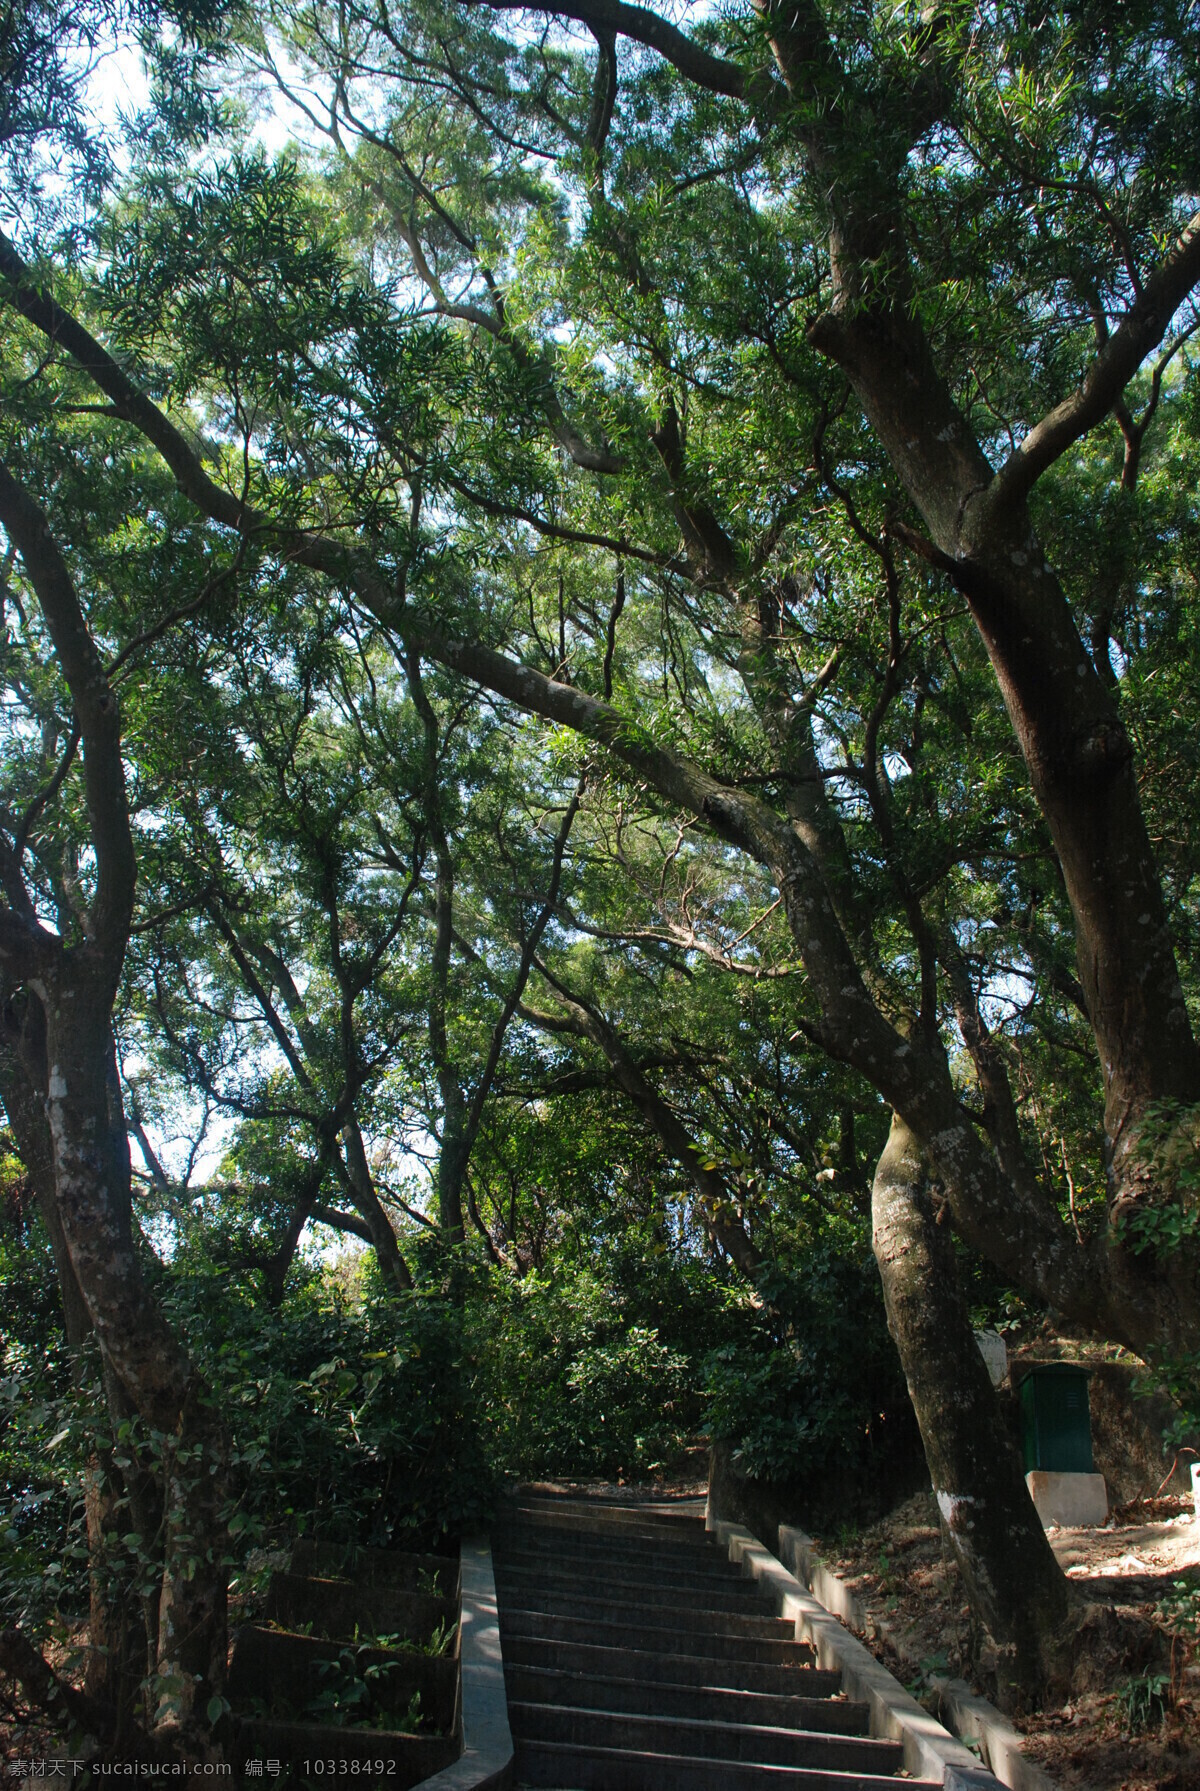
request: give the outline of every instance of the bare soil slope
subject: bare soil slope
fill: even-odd
[[[1067,1705],[1016,1720],[1027,1739],[1027,1755],[1043,1767],[1062,1791],[1200,1791],[1200,1669],[1194,1645],[1173,1634],[1160,1607],[1181,1580],[1200,1586],[1200,1528],[1187,1501],[1178,1498],[1138,1502],[1117,1511],[1103,1530],[1052,1529],[1049,1536],[1066,1573],[1097,1601],[1109,1602],[1159,1623],[1166,1637],[1171,1666],[1157,1697],[1146,1683],[1119,1683],[1079,1696]],[[969,1679],[969,1615],[954,1565],[943,1550],[932,1496],[920,1494],[859,1535],[817,1538],[822,1560],[853,1588],[866,1613],[864,1639],[905,1684],[935,1707],[932,1679],[941,1674]]]

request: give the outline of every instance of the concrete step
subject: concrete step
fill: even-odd
[[[840,1675],[817,1670],[812,1649],[796,1641],[793,1622],[777,1617],[770,1601],[731,1564],[704,1528],[697,1502],[690,1511],[576,1496],[525,1493],[507,1507],[493,1536],[505,1677],[520,1783],[565,1791],[897,1791],[902,1755],[898,1743],[869,1737],[869,1707],[839,1697]]]
[[[703,1519],[643,1519],[633,1514],[616,1522],[609,1522],[592,1512],[573,1512],[510,1506],[499,1515],[499,1527],[503,1531],[519,1527],[598,1537],[625,1538],[641,1541],[661,1541],[682,1546],[698,1546],[708,1541]]]
[[[582,1532],[529,1524],[513,1526],[498,1523],[492,1530],[493,1551],[498,1557],[510,1553],[532,1553],[547,1559],[579,1559],[600,1561],[661,1562],[666,1567],[705,1571],[712,1562],[723,1568],[729,1565],[726,1557],[707,1536],[691,1541],[668,1537],[657,1540],[619,1532],[608,1537],[594,1531]]]
[[[630,1648],[596,1643],[570,1643],[533,1634],[523,1635],[509,1630],[505,1635],[503,1645],[505,1668],[544,1668],[567,1673],[618,1679],[635,1678],[644,1685],[684,1687],[790,1697],[831,1698],[840,1688],[840,1674],[815,1667],[812,1651],[799,1645],[803,1658],[793,1663],[760,1662],[736,1658],[725,1660],[693,1654],[639,1653]]]
[[[500,1567],[512,1565],[514,1570],[639,1578],[650,1576],[664,1584],[696,1585],[716,1582],[738,1586],[751,1583],[732,1563],[714,1551],[688,1550],[682,1556],[667,1550],[651,1549],[635,1553],[605,1548],[564,1548],[540,1545],[539,1539],[493,1537],[493,1558]]]
[[[803,1767],[842,1772],[859,1772],[881,1777],[892,1776],[902,1764],[902,1747],[895,1741],[779,1727],[509,1701],[509,1714],[513,1735],[520,1739],[643,1753],[688,1756],[741,1763]]]
[[[663,1504],[618,1503],[605,1500],[524,1493],[508,1503],[505,1510],[542,1516],[578,1518],[589,1518],[599,1529],[626,1525],[703,1527],[705,1520],[703,1503],[697,1502],[687,1509],[674,1509]]]
[[[740,1603],[736,1609],[679,1605],[665,1590],[659,1599],[653,1600],[654,1587],[642,1587],[637,1603],[616,1596],[584,1598],[525,1582],[518,1593],[500,1592],[504,1605],[527,1612],[637,1628],[672,1629],[682,1636],[716,1632],[728,1637],[794,1640],[794,1622],[774,1616],[764,1609],[747,1611]]]
[[[893,1776],[776,1766],[582,1746],[531,1740],[516,1743],[516,1769],[519,1783],[533,1787],[570,1787],[572,1791],[901,1791],[942,1791],[935,1781],[896,1780]]]
[[[550,1704],[718,1722],[739,1722],[775,1727],[856,1735],[867,1734],[870,1710],[867,1704],[833,1697],[825,1686],[814,1696],[790,1696],[735,1689],[651,1682],[640,1676],[608,1678],[557,1669],[506,1663],[505,1678],[509,1698],[521,1703]]]
[[[687,1582],[669,1581],[657,1574],[652,1576],[540,1567],[532,1563],[515,1567],[509,1558],[496,1562],[496,1580],[512,1603],[522,1603],[528,1587],[564,1598],[588,1598],[603,1593],[615,1600],[644,1600],[648,1593],[671,1608],[724,1610],[771,1614],[771,1601],[753,1581],[740,1577],[695,1575]]]
[[[514,1609],[500,1603],[501,1642],[507,1649],[507,1637],[538,1637],[563,1642],[589,1643],[661,1654],[671,1653],[726,1660],[745,1660],[779,1664],[809,1664],[812,1650],[784,1634],[728,1634],[702,1627],[690,1631],[676,1626],[632,1625],[628,1620],[609,1621]],[[791,1632],[792,1625],[776,1619],[784,1632]]]

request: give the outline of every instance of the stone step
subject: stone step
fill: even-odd
[[[892,1776],[734,1762],[529,1740],[516,1743],[517,1781],[531,1787],[570,1787],[572,1791],[901,1791],[942,1791],[936,1781],[898,1780]]]
[[[693,1756],[701,1759],[810,1768],[842,1772],[860,1772],[881,1777],[893,1775],[902,1764],[903,1750],[897,1741],[780,1727],[510,1701],[509,1712],[513,1735],[520,1739],[652,1754]]]
[[[697,1503],[690,1510],[527,1491],[506,1508],[494,1535],[505,1678],[519,1783],[564,1791],[657,1791],[897,1791],[903,1751],[895,1741],[870,1738],[868,1706],[839,1697],[840,1675],[817,1670],[812,1648],[796,1641],[793,1622],[774,1615],[773,1602],[731,1564],[704,1527]]]
[[[602,1572],[598,1567],[553,1567],[527,1559],[516,1566],[507,1555],[496,1562],[496,1580],[511,1588],[515,1600],[530,1584],[550,1592],[564,1592],[591,1599],[601,1590],[613,1598],[635,1598],[649,1590],[682,1610],[767,1610],[770,1601],[753,1580],[743,1580],[740,1574],[691,1574],[686,1580],[666,1578],[660,1571],[650,1575],[627,1571]]]
[[[570,1643],[533,1634],[507,1632],[503,1645],[505,1668],[530,1667],[616,1679],[635,1678],[645,1685],[667,1685],[778,1696],[831,1697],[840,1689],[840,1674],[815,1667],[813,1652],[799,1644],[803,1658],[793,1663],[759,1662],[736,1658],[725,1660],[693,1654],[641,1653],[622,1645],[608,1646],[597,1643]]]
[[[664,1591],[660,1599],[653,1599],[654,1587],[644,1587],[637,1602],[617,1597],[580,1597],[542,1588],[528,1581],[520,1589],[520,1597],[500,1595],[504,1606],[529,1613],[543,1613],[549,1617],[621,1625],[637,1629],[671,1629],[683,1637],[715,1632],[724,1636],[794,1641],[795,1622],[772,1615],[764,1609],[746,1612],[741,1605],[734,1611],[717,1606],[693,1607],[679,1605]]]
[[[505,1678],[509,1698],[521,1703],[551,1704],[720,1722],[743,1722],[774,1727],[859,1735],[868,1733],[869,1705],[831,1696],[832,1688],[821,1688],[825,1695],[800,1696],[778,1695],[749,1690],[652,1682],[640,1676],[605,1678],[593,1674],[506,1663]]]
[[[589,1643],[661,1654],[672,1653],[727,1660],[746,1660],[779,1664],[808,1664],[812,1657],[810,1648],[784,1635],[724,1633],[703,1627],[692,1630],[675,1626],[633,1625],[626,1620],[609,1621],[514,1609],[500,1603],[501,1640],[506,1649],[508,1637],[537,1637],[563,1642]],[[791,1623],[776,1619],[786,1633],[792,1630]]]
[[[737,1588],[667,1585],[646,1580],[606,1580],[602,1574],[586,1574],[570,1580],[554,1574],[512,1574],[503,1571],[496,1573],[496,1586],[509,1605],[518,1605],[525,1610],[557,1610],[568,1617],[585,1605],[617,1605],[631,1612],[640,1606],[672,1613],[672,1624],[678,1611],[682,1618],[703,1612],[730,1617],[774,1617],[774,1608],[751,1588],[746,1593]]]

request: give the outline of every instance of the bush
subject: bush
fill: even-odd
[[[495,1469],[515,1475],[625,1476],[659,1469],[691,1439],[699,1412],[693,1364],[687,1353],[670,1345],[615,1289],[587,1270],[570,1277],[530,1274],[518,1283],[497,1275],[489,1309],[482,1315],[475,1348]]]

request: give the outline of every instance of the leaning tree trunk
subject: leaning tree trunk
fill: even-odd
[[[876,1171],[873,1193],[874,1249],[882,1280],[889,1327],[899,1353],[922,1438],[938,1508],[965,1586],[979,1643],[981,1630],[996,1644],[997,1695],[1010,1707],[1040,1697],[1047,1688],[1062,1684],[1069,1672],[1069,1589],[1027,1491],[1015,1447],[1005,1431],[996,1396],[973,1335],[959,1281],[949,1224],[941,1224],[919,1142],[897,1115]]]
[[[341,1139],[344,1155],[341,1166],[344,1170],[346,1190],[369,1234],[381,1277],[392,1294],[402,1294],[412,1288],[412,1274],[400,1252],[394,1228],[378,1197],[360,1128],[352,1116],[343,1126]]]

